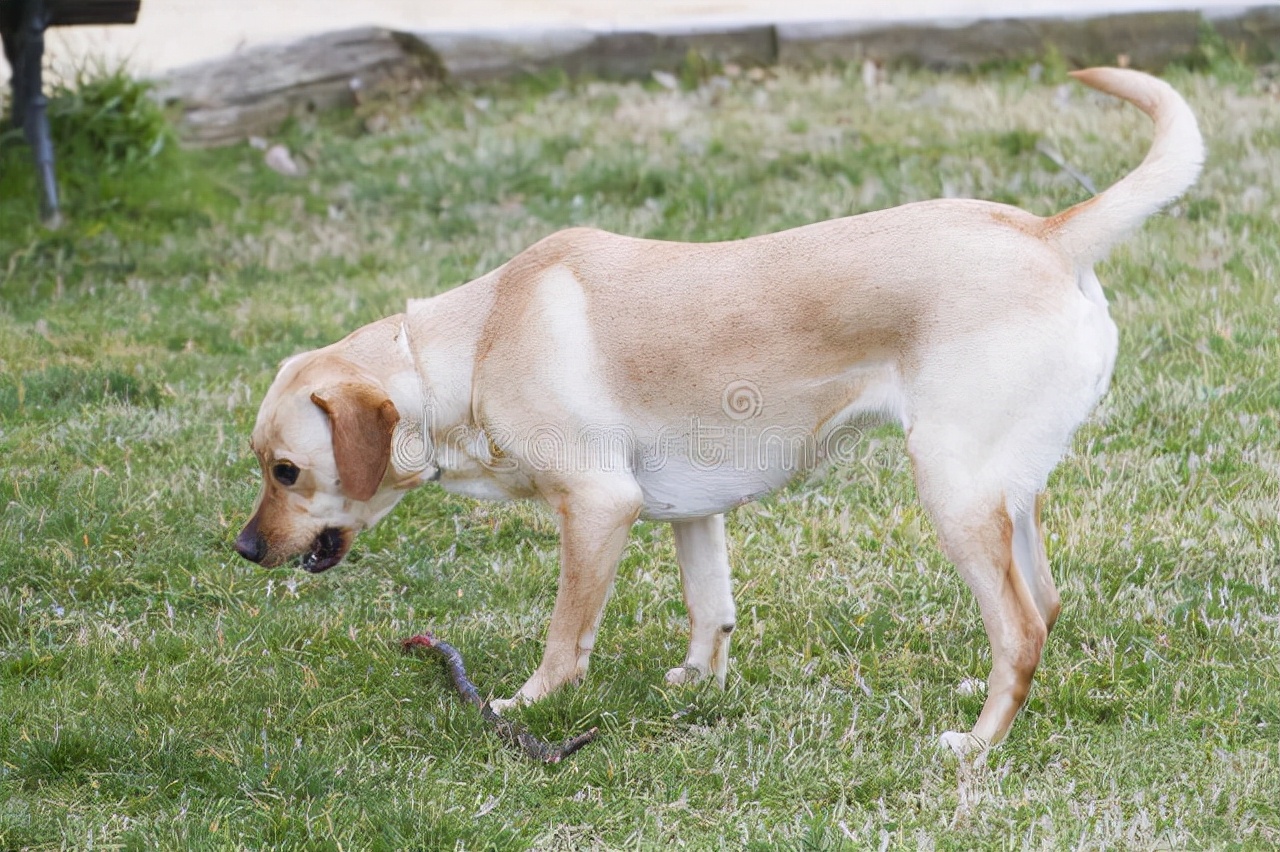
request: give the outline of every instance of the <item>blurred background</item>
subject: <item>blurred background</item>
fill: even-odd
[[[50,71],[64,74],[86,55],[113,61],[125,60],[134,74],[146,75],[221,56],[246,47],[370,24],[411,31],[434,31],[575,26],[606,30],[642,26],[693,26],[714,22],[769,23],[813,21],[930,21],[1019,16],[1081,16],[1134,11],[1235,9],[1254,4],[1217,0],[898,0],[892,3],[857,0],[528,0],[471,0],[465,4],[432,0],[366,0],[356,3],[337,0],[238,0],[212,4],[201,0],[144,0],[137,25],[128,27],[69,27],[52,29],[47,36]],[[8,68],[0,62],[0,75],[7,79]]]

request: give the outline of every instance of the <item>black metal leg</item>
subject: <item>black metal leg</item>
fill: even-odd
[[[20,21],[16,33],[5,33],[4,46],[12,68],[13,118],[15,126],[21,126],[32,151],[42,192],[41,217],[48,227],[57,227],[61,221],[54,167],[54,158],[46,110],[47,102],[43,92],[42,73],[44,33],[50,19],[44,0],[26,0],[22,7]]]

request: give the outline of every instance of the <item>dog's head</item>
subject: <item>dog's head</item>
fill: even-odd
[[[398,501],[404,490],[384,484],[390,461],[393,432],[401,415],[379,382],[349,361],[322,350],[287,359],[262,402],[250,444],[261,466],[263,484],[253,515],[235,542],[238,554],[265,567],[274,567],[299,554],[304,569],[317,574],[341,562],[357,532],[381,519]]]

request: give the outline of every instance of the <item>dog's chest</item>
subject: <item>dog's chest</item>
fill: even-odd
[[[486,433],[480,430],[457,430],[436,447],[436,461],[441,471],[439,485],[448,492],[479,499],[500,501],[530,498],[536,495],[533,472],[527,465],[521,464],[501,451]]]

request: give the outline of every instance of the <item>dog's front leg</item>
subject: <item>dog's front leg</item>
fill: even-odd
[[[561,536],[559,584],[541,664],[513,698],[492,700],[489,705],[497,712],[539,699],[568,682],[581,678],[586,672],[597,631],[630,530],[639,515],[642,498],[638,485],[628,476],[612,476],[558,483],[547,500],[557,512]]]
[[[730,573],[725,536],[724,515],[718,514],[709,517],[672,522],[677,558],[680,566],[685,604],[690,620],[690,642],[684,665],[667,671],[666,682],[674,684],[695,682],[713,673],[720,686],[724,687],[727,671],[730,636],[735,626],[735,606],[732,598]]]

